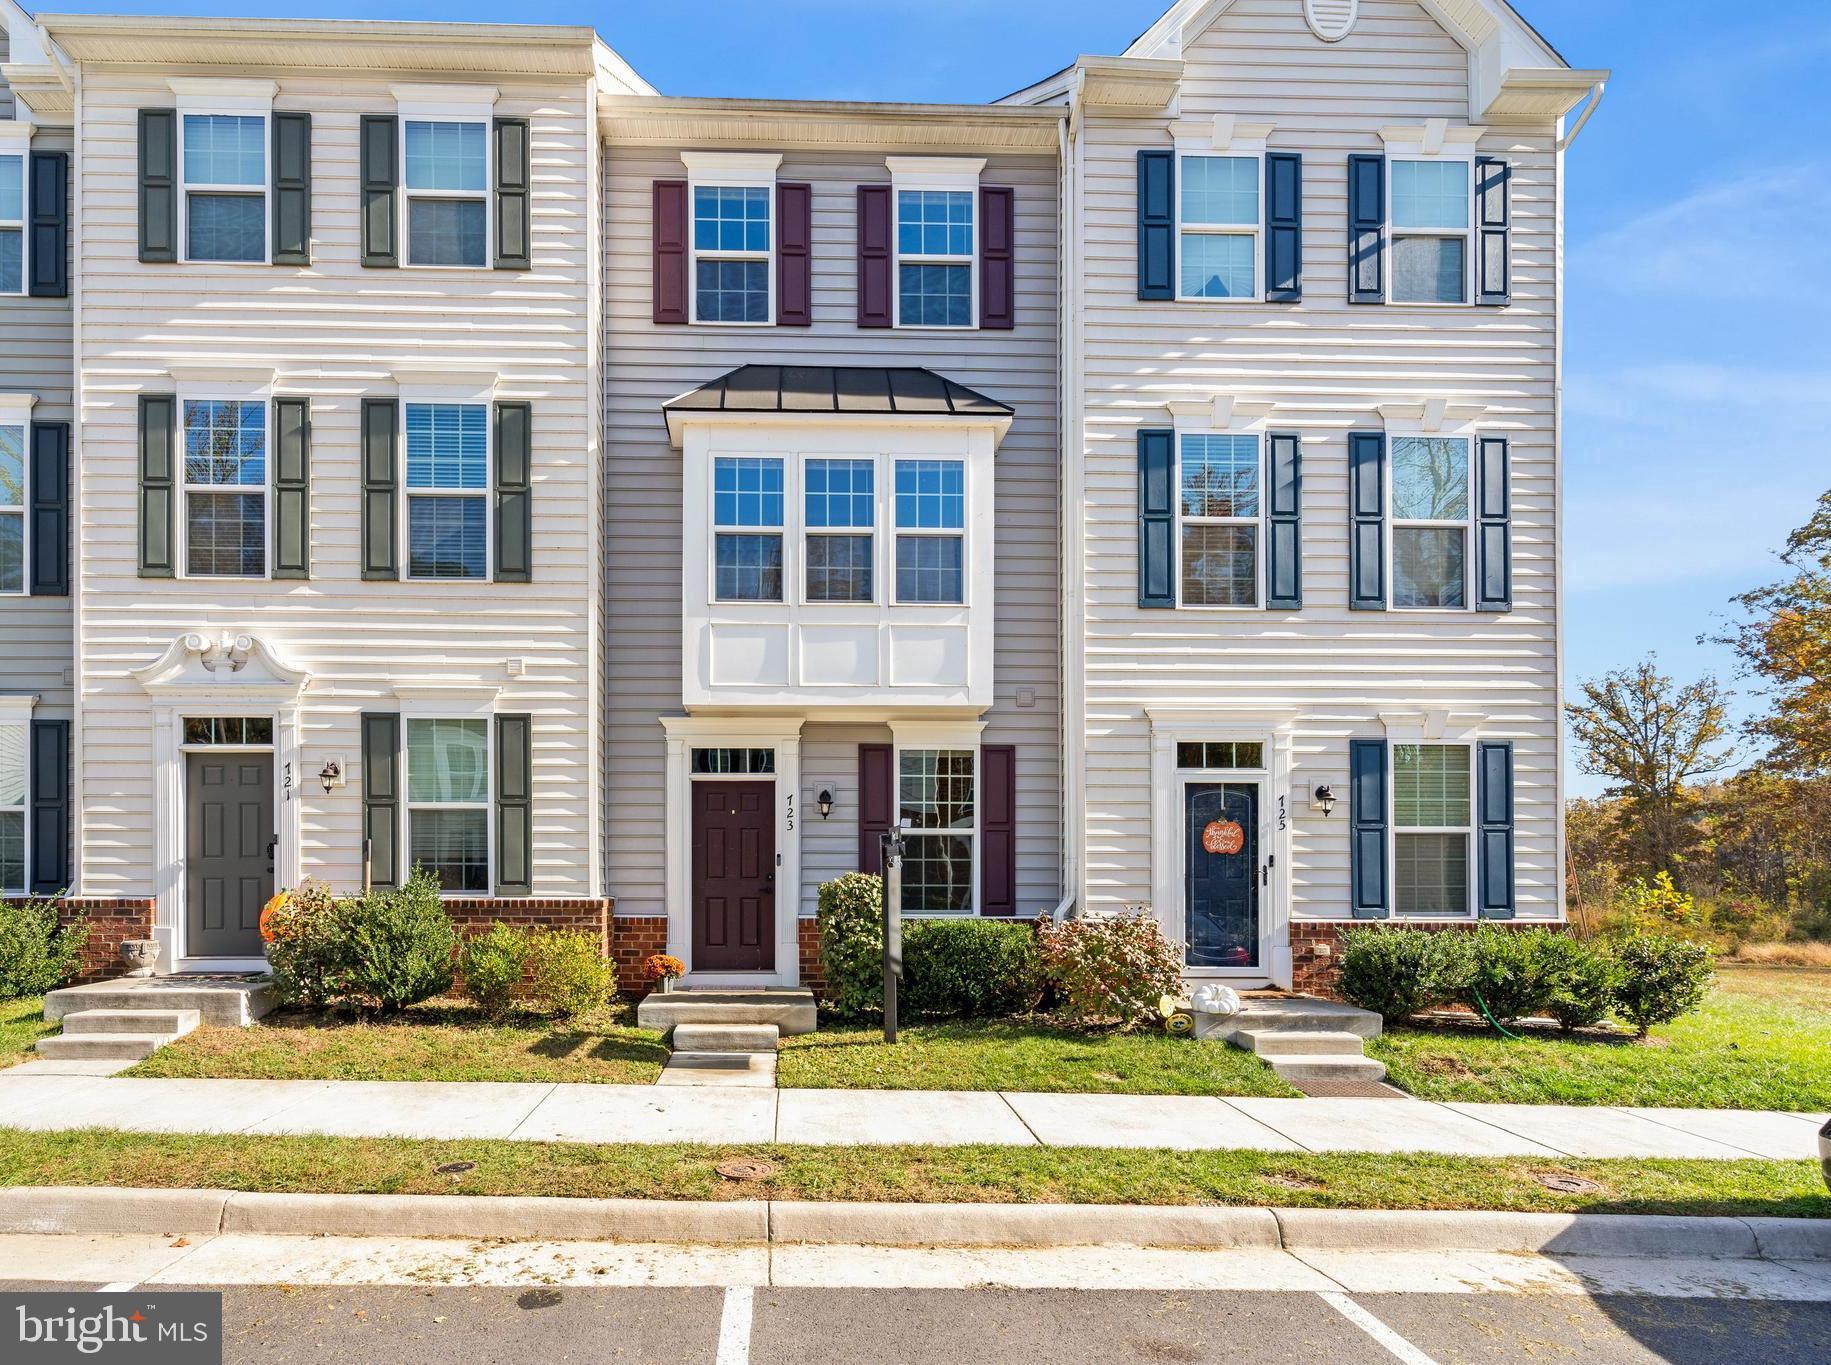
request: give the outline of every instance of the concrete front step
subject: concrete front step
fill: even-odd
[[[1246,999],[1240,1012],[1226,1022],[1235,1031],[1335,1032],[1350,1033],[1364,1039],[1379,1037],[1382,1031],[1382,1021],[1378,1014],[1336,1001],[1302,998]]]
[[[1296,1056],[1271,1056],[1265,1058],[1277,1075],[1294,1085],[1322,1081],[1333,1082],[1349,1081],[1374,1082],[1382,1080],[1387,1073],[1384,1063],[1357,1053],[1335,1055],[1319,1054]]]
[[[45,1019],[56,1021],[73,1012],[97,1010],[195,1010],[203,1024],[221,1027],[245,1027],[271,1011],[276,1003],[271,982],[264,977],[171,975],[163,977],[112,980],[59,989],[46,994],[43,1009]]]
[[[733,1024],[693,1022],[676,1024],[668,1040],[675,1053],[720,1053],[724,1054],[775,1053],[779,1045],[780,1032],[774,1024]]]
[[[637,1005],[637,1022],[640,1027],[664,1032],[679,1025],[772,1025],[782,1037],[814,1032],[817,1026],[817,1007],[811,990],[799,989],[715,990],[692,989],[668,993],[652,992]]]
[[[1250,1028],[1237,1031],[1234,1038],[1237,1045],[1267,1059],[1282,1057],[1362,1055],[1362,1040],[1358,1035],[1342,1031],[1310,1032],[1291,1030],[1266,1030]]]
[[[147,1033],[110,1033],[66,1034],[39,1039],[34,1050],[42,1057],[61,1060],[76,1059],[138,1061],[143,1059],[171,1040],[172,1035]]]
[[[64,1035],[139,1034],[160,1035],[169,1039],[184,1035],[199,1027],[201,1015],[196,1009],[90,1009],[66,1013],[62,1019]]]

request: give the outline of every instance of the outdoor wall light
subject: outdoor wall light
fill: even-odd
[[[818,793],[816,799],[817,807],[822,818],[826,820],[830,815],[834,805],[834,798],[830,789],[823,788]]]
[[[1313,796],[1313,802],[1320,810],[1325,818],[1332,813],[1335,804],[1336,798],[1331,785],[1325,783],[1318,786],[1315,790]]]
[[[318,775],[324,790],[328,796],[336,787],[343,785],[343,775],[341,767],[337,759],[333,758],[328,760]]]

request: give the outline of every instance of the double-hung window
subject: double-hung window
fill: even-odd
[[[1179,224],[1179,295],[1186,299],[1255,300],[1258,296],[1259,237],[1262,225],[1262,170],[1259,156],[1184,155],[1180,159]]]
[[[717,457],[714,476],[714,543],[715,599],[721,601],[782,602],[783,596],[784,460],[778,457]]]
[[[897,602],[905,604],[961,604],[964,600],[964,533],[965,521],[964,462],[956,460],[902,459],[895,461],[895,570]]]
[[[405,404],[408,577],[418,579],[486,579],[489,575],[489,414],[486,404],[410,403]]]
[[[1470,505],[1470,441],[1461,437],[1394,437],[1391,449],[1392,573],[1394,608],[1462,608],[1466,606]]]
[[[482,267],[488,264],[489,162],[487,121],[403,119],[403,150],[407,224],[407,264],[415,266]]]
[[[28,795],[28,745],[29,725],[25,723],[0,723],[0,893],[24,892],[27,883],[26,834]]]
[[[1394,301],[1402,303],[1459,304],[1468,302],[1469,244],[1471,229],[1473,163],[1460,158],[1422,161],[1395,159],[1391,162],[1391,217]]]
[[[20,294],[24,292],[25,266],[25,239],[24,222],[26,157],[22,154],[0,154],[0,294]]]
[[[906,853],[903,865],[902,911],[915,914],[968,914],[973,907],[976,818],[976,753],[969,749],[909,749],[898,752],[898,819],[905,827]]]
[[[490,888],[490,722],[486,718],[407,718],[406,751],[409,861],[435,874],[443,891],[459,893],[487,893]]]
[[[0,425],[0,594],[19,594],[25,592],[26,464],[26,427],[16,425]]]
[[[971,328],[975,321],[975,192],[971,190],[912,188],[896,189],[897,239],[897,326]]]
[[[809,459],[805,466],[806,595],[809,602],[870,602],[874,600],[875,462],[869,459]]]
[[[712,323],[768,324],[772,319],[771,276],[771,190],[764,186],[693,185],[692,236],[694,259],[694,320]]]
[[[1181,605],[1195,607],[1256,607],[1259,603],[1259,532],[1261,464],[1259,439],[1256,435],[1182,434],[1179,439],[1181,557],[1180,561]]]
[[[1461,916],[1470,913],[1471,750],[1469,745],[1400,744],[1393,747],[1393,822],[1396,914],[1418,916]]]
[[[186,113],[182,116],[182,167],[186,229],[186,259],[201,262],[264,262],[268,259],[266,206],[268,121],[264,114]]]
[[[262,578],[267,574],[267,438],[266,403],[258,401],[188,399],[183,402],[185,537],[185,571],[188,576]]]

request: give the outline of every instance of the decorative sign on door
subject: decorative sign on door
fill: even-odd
[[[1245,834],[1243,827],[1237,821],[1211,821],[1202,830],[1202,848],[1210,854],[1230,855],[1239,853],[1244,846]]]

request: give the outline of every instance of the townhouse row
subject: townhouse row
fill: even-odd
[[[457,917],[585,926],[626,964],[665,948],[703,985],[815,982],[817,886],[878,862],[879,836],[906,827],[905,913],[1016,916],[1146,908],[1187,948],[1190,975],[1287,986],[1322,983],[1338,928],[1361,918],[1448,924],[1561,917],[1558,639],[1561,170],[1570,114],[1606,73],[1573,70],[1501,0],[1182,0],[1123,54],[1090,58],[987,106],[675,98],[658,94],[588,28],[30,15],[0,4],[0,633],[0,891],[61,896],[98,926],[96,970],[122,937],[159,938],[167,971],[258,967],[260,904],[308,875],[347,890],[434,871]]]

